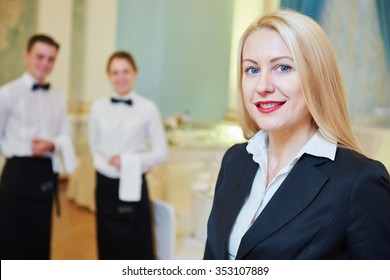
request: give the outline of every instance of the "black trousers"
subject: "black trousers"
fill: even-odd
[[[28,260],[33,259],[50,259],[51,225],[53,198],[54,193],[57,187],[57,174],[53,173],[51,159],[46,158],[28,157],[13,157],[6,161],[1,177],[0,188],[0,259],[24,259]]]
[[[109,178],[97,172],[96,175],[96,203],[97,235],[99,259],[122,260],[141,260],[154,259],[153,240],[150,203],[145,176],[143,176],[142,185],[142,193],[140,202],[125,202],[118,199],[119,187],[119,179],[115,179]]]

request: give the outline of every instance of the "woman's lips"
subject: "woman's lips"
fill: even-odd
[[[270,113],[275,111],[279,109],[284,105],[285,101],[284,102],[274,101],[269,101],[263,102],[259,101],[261,102],[256,102],[255,104],[258,110],[262,113]]]

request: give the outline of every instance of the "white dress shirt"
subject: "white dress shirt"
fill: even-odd
[[[247,147],[247,151],[253,155],[253,160],[260,165],[252,184],[251,191],[238,216],[232,229],[229,240],[229,259],[235,259],[241,240],[244,235],[251,226],[253,221],[258,217],[276,192],[294,166],[304,153],[320,157],[326,157],[333,161],[335,157],[337,146],[335,141],[327,140],[332,138],[323,136],[323,132],[319,130],[314,135],[288,164],[281,169],[269,184],[268,189],[266,186],[268,155],[268,134],[264,131],[260,131],[253,137],[249,141]]]
[[[0,88],[0,153],[8,158],[15,156],[32,156],[32,140],[36,138],[53,141],[55,148],[54,152],[47,153],[46,156],[52,158],[54,172],[64,171],[72,172],[75,167],[75,157],[73,147],[71,141],[71,132],[67,117],[67,111],[65,99],[61,92],[55,89],[32,91],[33,84],[37,82],[30,74],[26,73],[23,76],[7,84]],[[67,170],[60,170],[62,166]]]
[[[95,168],[100,173],[111,178],[121,178],[121,172],[113,166],[108,163],[109,159],[114,155],[120,154],[122,164],[127,158],[136,156],[140,163],[140,172],[145,173],[153,166],[166,160],[168,153],[167,143],[161,117],[157,106],[151,101],[133,91],[125,96],[119,96],[115,94],[112,96],[102,98],[94,102],[91,109],[89,127],[89,142]],[[111,97],[127,100],[132,99],[132,105],[128,105],[120,102],[116,103],[111,103]],[[132,170],[124,170],[128,173]]]

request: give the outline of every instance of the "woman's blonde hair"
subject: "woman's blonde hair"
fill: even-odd
[[[337,141],[339,146],[345,147],[362,153],[362,150],[353,132],[347,109],[345,97],[345,92],[337,64],[335,55],[327,35],[321,27],[313,20],[309,17],[291,10],[282,10],[264,16],[254,21],[246,30],[242,36],[239,44],[238,59],[238,106],[239,120],[245,136],[248,140],[261,129],[249,115],[245,107],[242,91],[242,77],[243,73],[242,64],[242,51],[246,40],[251,33],[262,28],[271,28],[277,31],[285,42],[291,53],[298,73],[300,78],[302,90],[309,110],[312,116],[315,126],[319,128]]]

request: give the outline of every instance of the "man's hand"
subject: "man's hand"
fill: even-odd
[[[119,170],[121,169],[121,158],[119,154],[112,156],[109,160],[108,162],[109,164],[114,166],[115,167]]]
[[[48,140],[40,139],[33,139],[32,142],[31,146],[33,155],[41,157],[50,152],[54,151],[54,143]]]

